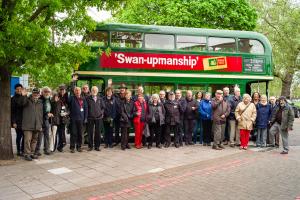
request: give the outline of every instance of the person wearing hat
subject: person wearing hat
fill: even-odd
[[[279,99],[279,104],[274,110],[272,113],[271,122],[272,125],[270,129],[270,137],[271,145],[274,146],[274,134],[275,136],[277,132],[281,135],[283,147],[283,152],[282,150],[281,154],[288,154],[289,149],[288,140],[288,136],[290,131],[293,130],[294,114],[293,108],[288,104],[285,97],[282,95]]]
[[[180,113],[181,107],[180,102],[175,100],[175,96],[174,92],[170,91],[168,94],[168,99],[165,104],[165,121],[166,125],[165,140],[165,148],[167,148],[170,146],[171,142],[171,138],[170,133],[173,132],[174,134],[174,143],[176,148],[179,148],[180,144],[179,145],[180,140],[179,131],[180,118],[181,112]]]
[[[121,139],[120,134],[120,130],[121,126],[120,121],[122,110],[122,108],[121,108],[123,104],[126,100],[126,94],[127,88],[125,84],[123,83],[121,83],[121,84],[118,89],[119,89],[119,93],[114,94],[114,96],[116,103],[116,117],[114,123],[114,142],[115,142],[114,146],[116,146],[120,143]]]
[[[225,130],[226,124],[226,118],[229,116],[230,112],[230,106],[227,101],[226,102],[223,98],[223,91],[221,90],[217,90],[215,94],[215,96],[212,100],[212,111],[213,127],[212,129],[214,137],[214,143],[212,148],[218,150],[220,150],[224,149],[224,145],[223,147],[222,142],[224,139]]]
[[[32,161],[32,159],[37,159],[38,157],[35,153],[36,146],[39,133],[42,131],[43,119],[43,105],[39,97],[40,92],[39,89],[35,88],[32,91],[32,95],[29,97],[27,97],[27,93],[24,89],[22,92],[22,96],[18,100],[18,105],[23,106],[22,128],[22,129],[24,133],[24,156],[25,160]]]
[[[16,138],[17,154],[18,156],[22,156],[24,152],[24,137],[22,129],[22,117],[23,107],[17,103],[18,101],[22,96],[22,90],[24,89],[22,85],[20,84],[16,84],[14,88],[15,89],[15,93],[13,97],[11,99],[11,118],[12,128],[14,128],[16,132]]]

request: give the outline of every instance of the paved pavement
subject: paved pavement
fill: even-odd
[[[85,199],[89,200],[112,199],[213,199],[293,199],[300,198],[300,145],[300,138],[299,134],[300,126],[300,119],[295,122],[295,129],[291,135],[290,139],[292,147],[289,155],[281,156],[278,149],[259,153],[255,147],[247,151],[229,148],[222,151],[215,151],[210,148],[197,145],[177,149],[173,148],[163,149],[143,149],[139,150],[133,149],[124,152],[117,148],[105,150],[70,154],[69,152],[57,153],[51,156],[42,156],[39,160],[32,162],[26,162],[18,158],[14,164],[0,167],[0,199],[31,199],[35,198],[48,199]]]

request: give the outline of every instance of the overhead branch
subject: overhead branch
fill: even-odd
[[[31,22],[35,20],[41,13],[49,7],[49,5],[42,5],[44,6],[39,6],[36,11],[32,14],[28,21]]]

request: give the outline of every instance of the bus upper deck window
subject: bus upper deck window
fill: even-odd
[[[264,54],[264,47],[262,43],[260,41],[251,39],[246,39],[248,38],[242,39],[242,38],[238,40],[238,44],[239,52],[249,53],[258,54]]]
[[[175,47],[174,43],[175,39],[174,40],[174,35],[155,34],[145,34],[145,48],[156,49],[174,49]]]
[[[111,32],[111,46],[114,47],[131,48],[141,48],[142,46],[142,33],[126,32]]]
[[[178,35],[177,38],[177,49],[185,50],[198,51],[205,51],[206,49],[206,37],[196,36],[188,36]]]
[[[236,46],[235,39],[233,38],[229,38],[213,37],[209,37],[208,42],[209,47],[209,51],[224,52],[236,52]]]
[[[88,45],[95,46],[107,46],[108,42],[108,32],[100,31],[95,31],[93,32],[88,34],[85,39]]]

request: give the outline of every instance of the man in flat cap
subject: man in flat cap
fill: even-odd
[[[293,130],[294,114],[293,108],[287,103],[286,98],[283,96],[279,98],[279,106],[275,107],[273,112],[272,113],[271,122],[272,126],[270,130],[270,139],[271,145],[274,145],[274,134],[275,136],[277,132],[278,133],[282,136],[283,150],[280,154],[288,154],[289,149],[288,140],[288,136],[290,131]]]
[[[226,102],[223,98],[223,91],[221,90],[217,90],[215,94],[215,96],[212,100],[213,123],[213,127],[214,143],[212,148],[217,150],[221,150],[224,149],[224,145],[223,147],[222,142],[224,139],[225,130],[226,122],[226,118],[229,116],[230,112],[230,106],[227,101]]]

